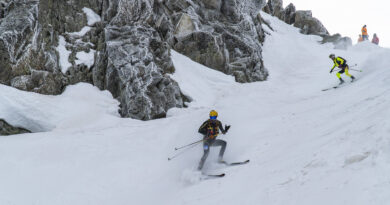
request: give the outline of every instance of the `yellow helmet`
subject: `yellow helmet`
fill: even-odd
[[[217,111],[213,110],[211,110],[209,116],[212,117],[217,117],[218,115]]]

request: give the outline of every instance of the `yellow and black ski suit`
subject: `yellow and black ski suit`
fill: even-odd
[[[202,124],[199,129],[198,132],[204,135],[203,140],[203,147],[204,153],[199,163],[198,170],[201,170],[208,156],[210,150],[210,146],[221,146],[221,147],[218,160],[221,162],[227,145],[226,141],[218,139],[215,138],[219,135],[219,130],[221,130],[223,134],[225,134],[227,130],[224,129],[221,122],[219,120],[213,119],[215,120],[209,119]]]
[[[349,69],[349,68],[347,64],[346,65],[346,60],[340,57],[336,57],[333,59],[334,65],[331,70],[330,72],[333,72],[333,70],[336,66],[337,67],[342,69],[336,74],[339,79],[341,79],[340,73],[341,74],[343,74],[345,72],[346,75],[352,78],[353,78],[351,74],[350,75],[348,71]]]

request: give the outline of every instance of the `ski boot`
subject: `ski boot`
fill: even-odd
[[[345,81],[341,78],[339,78],[340,82],[339,85],[343,84],[344,82]]]
[[[217,162],[222,164],[226,163],[221,156],[219,156]]]
[[[353,76],[351,76],[351,81],[352,83],[355,79],[355,77]]]

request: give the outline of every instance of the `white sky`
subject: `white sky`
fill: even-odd
[[[376,33],[380,40],[379,44],[383,47],[390,47],[390,0],[384,0],[325,0],[320,1],[318,0],[285,0],[283,6],[286,7],[289,3],[293,3],[297,10],[312,10],[313,16],[321,21],[331,34],[339,33],[344,36],[348,36],[352,38],[354,44],[355,42],[356,44],[358,36],[361,32],[362,25],[363,27],[366,23],[370,39],[371,40],[374,33]]]

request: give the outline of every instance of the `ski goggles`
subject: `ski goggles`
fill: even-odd
[[[210,116],[210,119],[214,120],[217,119],[217,116]]]

